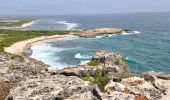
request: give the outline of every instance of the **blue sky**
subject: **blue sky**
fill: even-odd
[[[0,15],[54,15],[73,14],[87,14],[106,13],[125,13],[144,12],[165,12],[170,11],[170,0],[0,0]]]

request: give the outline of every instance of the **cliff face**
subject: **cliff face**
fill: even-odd
[[[124,57],[119,54],[114,53],[105,51],[99,51],[93,56],[92,61],[88,63],[83,65],[71,66],[60,70],[49,67],[41,63],[30,61],[25,62],[22,58],[12,55],[5,53],[0,53],[0,98],[3,100],[8,94],[7,100],[16,100],[20,99],[25,100],[30,99],[51,100],[55,99],[56,100],[60,100],[64,99],[69,100],[102,100],[100,99],[106,100],[110,97],[110,100],[148,100],[146,99],[153,100],[161,100],[159,99],[165,100],[169,95],[169,91],[168,84],[170,75],[166,74],[161,74],[153,72],[144,73],[139,77],[135,76],[130,73],[128,65]],[[2,94],[4,97],[1,98]],[[166,82],[167,84],[162,83]]]

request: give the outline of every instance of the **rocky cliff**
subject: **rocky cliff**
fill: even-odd
[[[133,75],[130,73],[128,65],[125,58],[119,54],[105,51],[98,51],[92,58],[91,62],[83,65],[72,66],[59,70],[48,66],[39,62],[34,61],[25,61],[20,57],[15,55],[11,55],[6,53],[0,53],[0,99],[3,100],[6,98],[6,100],[64,100],[62,99],[69,100],[168,100],[170,88],[169,87],[170,81],[169,79],[170,75],[161,73],[151,72],[144,73],[140,75]]]

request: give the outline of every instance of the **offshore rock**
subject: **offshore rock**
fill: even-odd
[[[74,34],[77,35],[80,37],[91,38],[95,38],[97,36],[106,35],[110,35],[108,34],[113,35],[120,35],[124,30],[123,29],[113,28],[103,28],[99,29],[89,30],[82,32],[84,33],[78,34]]]

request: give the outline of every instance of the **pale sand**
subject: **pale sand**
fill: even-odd
[[[32,22],[25,23],[22,25],[20,26],[23,28],[33,25],[35,21],[30,21]]]
[[[25,40],[26,41],[17,42],[10,46],[11,47],[6,47],[4,50],[5,52],[13,54],[22,55],[23,55],[26,50],[30,48],[30,46],[34,45],[33,44],[41,41],[41,42],[53,40],[55,39],[56,40],[62,40],[66,38],[74,38],[77,36],[73,35],[67,34],[69,35],[57,35],[47,36],[43,36],[31,39]]]

